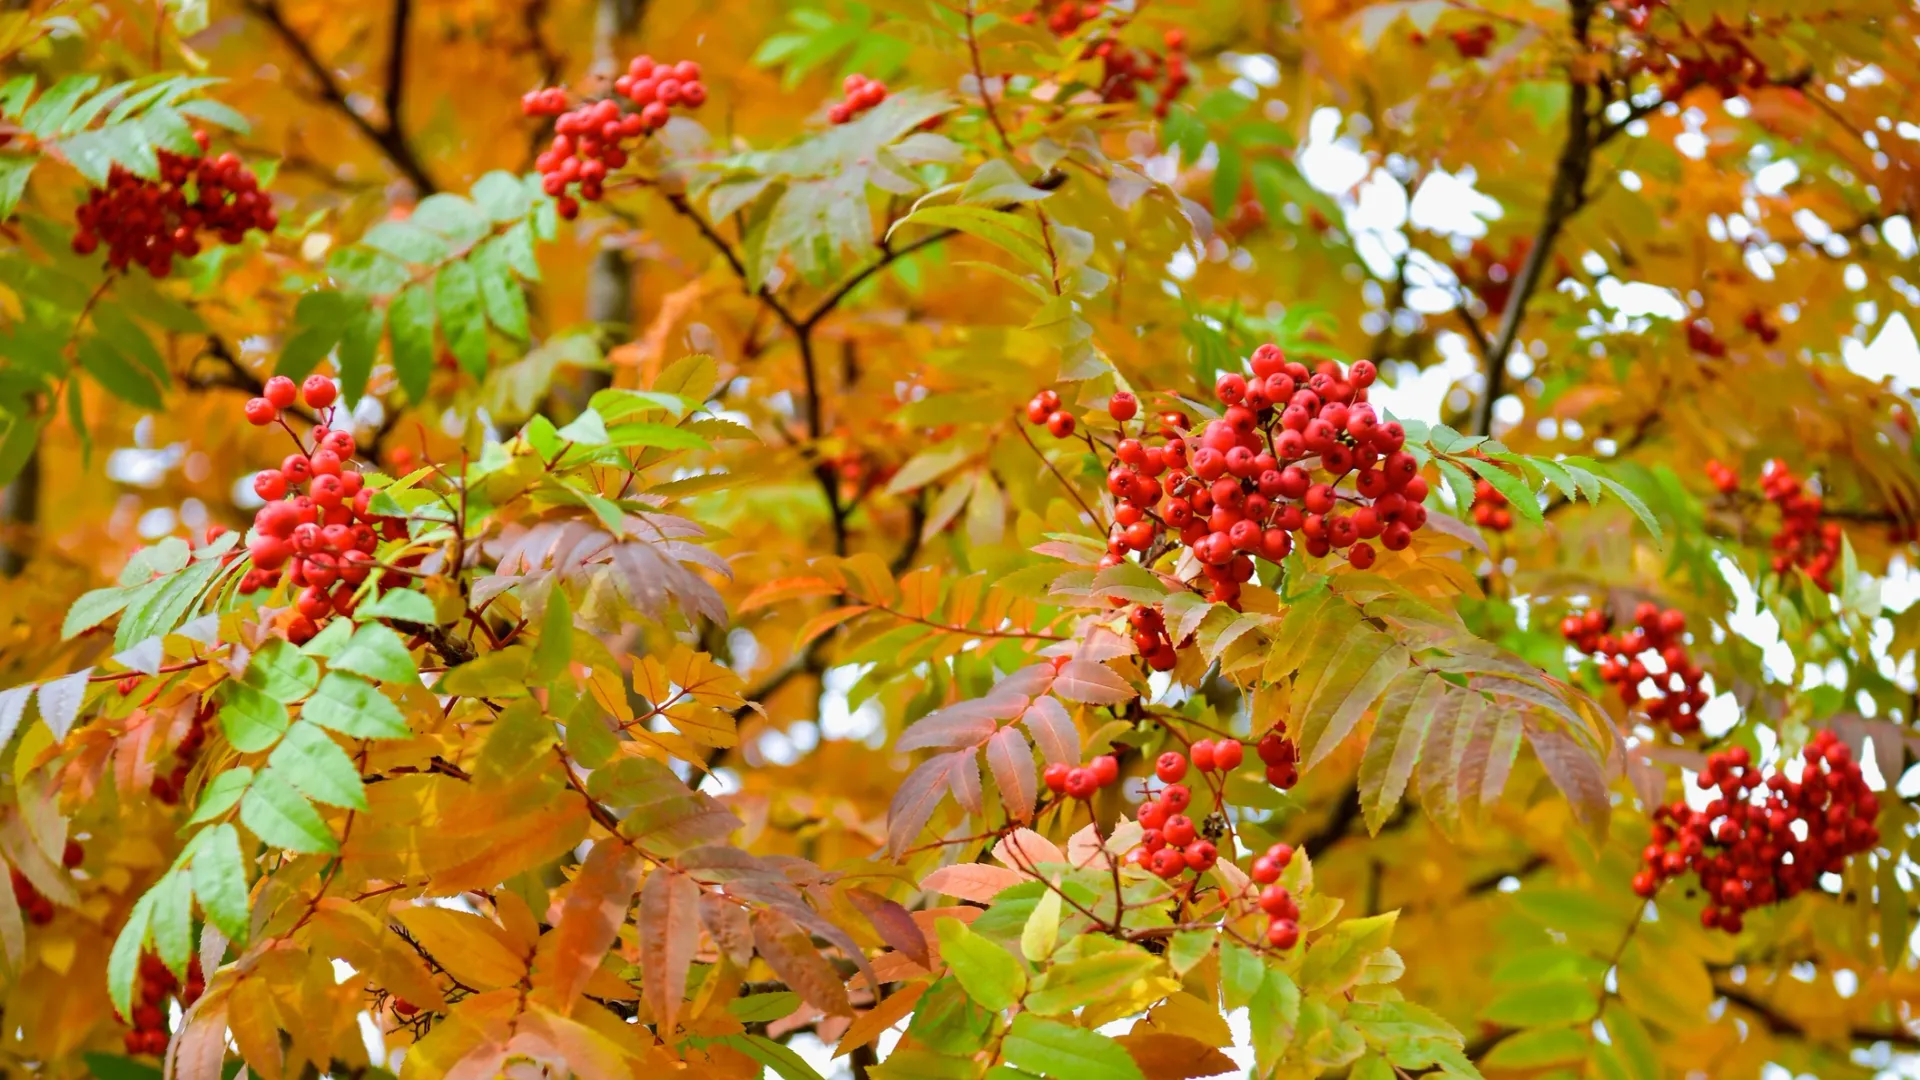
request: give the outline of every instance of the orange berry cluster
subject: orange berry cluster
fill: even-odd
[[[132,1010],[131,1028],[122,1038],[128,1055],[165,1056],[170,1039],[167,1027],[166,999],[177,994],[183,1007],[191,1006],[204,993],[205,983],[198,957],[190,959],[187,979],[184,986],[158,956],[150,952],[141,954],[139,962],[139,998]]]
[[[1869,788],[1848,747],[1829,730],[1820,730],[1802,752],[1803,767],[1797,782],[1778,770],[1762,777],[1744,746],[1713,753],[1696,779],[1700,789],[1719,793],[1700,811],[1679,800],[1656,809],[1652,840],[1643,853],[1644,868],[1632,879],[1637,894],[1650,898],[1664,882],[1692,869],[1708,901],[1700,920],[1705,927],[1739,933],[1745,911],[1783,901],[1814,887],[1822,873],[1843,873],[1847,857],[1877,847],[1879,799]]]
[[[887,96],[887,89],[884,83],[861,74],[849,74],[843,82],[843,100],[832,106],[829,111],[830,122],[835,125],[846,124],[883,102]]]
[[[1289,845],[1277,842],[1254,860],[1250,876],[1254,883],[1262,887],[1257,901],[1261,909],[1270,919],[1264,935],[1269,945],[1284,950],[1292,948],[1299,941],[1300,931],[1297,920],[1300,914],[1297,904],[1287,889],[1277,883],[1282,872],[1290,863],[1295,850]]]
[[[294,436],[297,451],[287,456],[278,468],[257,473],[252,488],[266,503],[257,511],[247,548],[254,564],[242,580],[241,591],[250,592],[279,585],[283,566],[288,583],[301,588],[295,599],[296,614],[286,628],[288,639],[297,645],[311,639],[330,616],[351,614],[356,590],[377,567],[373,554],[381,538],[396,539],[406,535],[404,520],[371,514],[372,490],[364,486],[364,475],[350,466],[357,447],[351,432],[326,428],[338,390],[332,380],[317,375],[309,377],[298,392],[309,407],[323,414],[323,425],[314,429],[310,447]],[[258,426],[280,421],[280,411],[294,404],[297,390],[291,380],[277,375],[264,386],[264,396],[247,402],[247,418]]]
[[[555,86],[527,92],[520,101],[523,115],[555,117],[553,142],[535,161],[545,193],[557,198],[557,212],[569,220],[578,215],[579,204],[570,192],[589,202],[602,199],[607,175],[627,164],[628,152],[622,142],[646,136],[666,124],[674,107],[697,109],[708,96],[698,63],[690,60],[668,64],[643,55],[631,59],[626,71],[614,80],[612,94],[629,102],[633,110],[627,111],[614,96],[587,100],[572,108],[567,92]]]
[[[1509,500],[1485,479],[1477,479],[1473,512],[1476,523],[1482,527],[1498,532],[1509,531],[1514,523]]]
[[[45,925],[51,922],[57,912],[51,900],[40,892],[19,868],[10,866],[10,883],[16,904],[32,925]],[[84,862],[84,849],[78,841],[70,839],[66,842],[62,855],[62,866],[70,870],[78,867]]]
[[[1624,705],[1639,707],[1651,721],[1666,723],[1676,733],[1687,734],[1699,730],[1699,712],[1709,698],[1703,687],[1704,673],[1693,661],[1686,646],[1686,619],[1683,612],[1643,601],[1635,609],[1635,627],[1623,634],[1610,633],[1611,620],[1599,609],[1567,615],[1559,626],[1564,637],[1580,652],[1600,656],[1599,674],[1603,680],[1614,686]],[[1659,675],[1651,672],[1645,655],[1656,653],[1663,668]],[[1651,681],[1651,692],[1642,690]]]
[[[272,232],[278,225],[277,213],[253,174],[233,152],[208,157],[209,139],[205,131],[195,131],[194,138],[203,153],[195,155],[156,150],[160,179],[145,179],[115,164],[104,188],[93,189],[76,214],[78,229],[70,245],[75,253],[89,256],[104,242],[107,247],[107,264],[116,271],[138,264],[156,279],[169,276],[175,255],[191,259],[202,251],[201,233],[213,233],[222,244],[240,244],[248,231]]]

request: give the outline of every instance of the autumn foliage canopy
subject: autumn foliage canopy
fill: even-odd
[[[1920,15],[1889,0],[709,0],[29,0],[0,9],[0,864],[0,1071],[37,1077],[806,1078],[1876,1077],[1920,1072],[1920,727],[1914,212],[1920,208]]]

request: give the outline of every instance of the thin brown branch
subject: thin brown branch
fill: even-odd
[[[322,98],[353,125],[363,136],[380,148],[391,163],[410,180],[421,195],[431,195],[439,190],[399,129],[396,116],[390,113],[384,125],[376,125],[360,113],[350,102],[346,91],[332,70],[313,50],[307,39],[291,26],[275,0],[246,0],[247,9],[273,29],[313,79]],[[395,85],[390,81],[387,92],[393,94]]]
[[[973,0],[967,0],[965,10],[965,32],[975,81],[984,110],[1004,149],[1010,154],[1013,150],[1013,145],[997,113],[989,91],[975,28],[976,15]]]

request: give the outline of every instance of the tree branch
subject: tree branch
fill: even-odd
[[[404,127],[402,118],[407,54],[407,35],[411,18],[412,0],[394,0],[388,52],[385,88],[383,101],[387,129],[404,143]]]
[[[421,195],[431,195],[439,190],[397,127],[397,118],[389,114],[386,125],[376,125],[358,112],[349,102],[345,90],[328,66],[319,58],[310,45],[287,21],[275,0],[247,0],[246,8],[272,28],[317,83],[321,97],[340,113],[366,138],[380,148],[392,164],[410,180]]]
[[[1715,980],[1714,991],[1731,1004],[1749,1012],[1774,1034],[1805,1038],[1810,1037],[1805,1024],[1780,1012],[1742,988],[1729,985],[1720,980]],[[1886,1042],[1907,1049],[1920,1048],[1920,1037],[1910,1030],[1900,1027],[1883,1028],[1853,1028],[1848,1031],[1849,1042],[1858,1043]]]
[[[1568,130],[1558,160],[1543,218],[1507,302],[1491,352],[1486,353],[1486,380],[1475,423],[1476,434],[1491,435],[1495,404],[1503,396],[1507,357],[1515,345],[1528,304],[1538,285],[1551,251],[1567,220],[1584,204],[1595,143],[1589,105],[1592,88],[1577,72],[1569,71]],[[1571,7],[1572,34],[1584,56],[1595,0],[1574,0]]]

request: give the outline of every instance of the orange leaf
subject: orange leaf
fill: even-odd
[[[604,840],[593,845],[564,902],[556,929],[551,965],[547,972],[545,1001],[565,1016],[615,940],[641,879],[640,857],[630,846],[616,841]]]
[[[661,867],[648,877],[642,890],[638,922],[643,976],[642,992],[661,1033],[670,1036],[685,996],[687,976],[698,944],[700,887],[689,875]]]
[[[1120,1035],[1115,1039],[1132,1057],[1148,1080],[1181,1080],[1237,1072],[1240,1066],[1217,1049],[1188,1036],[1162,1033]]]
[[[962,899],[989,904],[999,892],[1028,880],[1027,876],[1010,869],[985,864],[970,863],[944,867],[929,874],[921,883],[922,888]]]
[[[839,586],[820,577],[805,576],[773,579],[753,590],[738,606],[741,613],[787,600],[803,597],[838,594],[841,590]]]
[[[868,605],[860,605],[856,604],[834,608],[815,616],[807,621],[797,633],[794,647],[796,651],[804,648],[814,640],[840,624],[873,609]]]
[[[835,1057],[841,1057],[870,1042],[909,1015],[928,987],[928,983],[913,983],[902,987],[867,1011],[858,1014],[835,1048]]]

